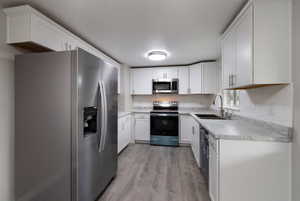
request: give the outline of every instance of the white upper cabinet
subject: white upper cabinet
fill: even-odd
[[[120,78],[120,64],[75,35],[67,30],[44,15],[35,9],[27,5],[23,5],[25,6],[21,6],[3,9],[4,13],[6,14],[7,28],[7,35],[6,42],[13,45],[31,50],[35,52],[52,50],[53,51],[63,51],[74,50],[79,47],[92,54],[102,59],[106,62],[117,68],[119,73],[118,77]],[[120,93],[120,87],[118,84],[118,93]]]
[[[202,92],[202,81],[203,77],[202,72],[202,64],[200,63],[198,64],[197,64],[190,66],[190,76],[189,74],[190,82],[190,93],[193,94],[201,94]]]
[[[291,75],[291,8],[291,0],[284,1],[278,0],[271,1],[265,0],[251,0],[242,10],[223,35],[222,42],[223,90],[231,88],[236,89],[243,89],[278,84],[289,84]]]
[[[218,66],[216,62],[210,62],[208,63],[203,63],[202,66],[202,93],[205,94],[214,94],[218,93]]]
[[[139,68],[131,69],[132,93],[134,95],[152,95],[152,79],[173,79],[178,78],[179,84],[178,88],[180,95],[195,94],[213,94],[217,93],[218,89],[218,77],[220,69],[218,67],[216,62],[209,62],[205,63],[201,63],[189,66],[172,67],[146,68]]]
[[[189,94],[190,89],[189,80],[189,67],[185,66],[181,67],[178,67],[178,73],[179,87],[178,85],[179,89],[179,94],[180,94],[184,95]]]
[[[155,79],[177,79],[178,77],[178,71],[177,67],[154,67],[156,68],[152,68],[152,78]]]
[[[132,90],[132,94],[135,95],[151,95],[152,93],[152,69],[150,68],[134,68],[136,69],[131,69],[131,78],[132,84],[131,82]]]
[[[72,50],[79,47],[100,58],[116,66],[120,65],[120,64],[80,38],[52,20],[37,10],[27,5],[12,7],[3,9],[6,16],[7,28],[7,35],[6,42],[13,45],[29,49],[35,51],[45,51],[49,50],[58,51]]]
[[[236,35],[236,30],[234,29],[233,28],[223,41],[222,54],[222,72],[223,88],[225,89],[233,87],[234,83],[233,82],[233,77],[236,73],[236,39],[235,41]]]
[[[237,25],[236,32],[236,57],[237,67],[236,77],[234,77],[234,81],[237,86],[244,86],[251,85],[253,82],[252,53],[253,46],[252,43],[252,35],[253,27],[252,18],[253,8],[254,7],[250,6],[242,17]]]

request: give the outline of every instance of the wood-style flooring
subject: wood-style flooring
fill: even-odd
[[[118,161],[118,170],[116,178],[112,182],[100,198],[99,201],[210,201],[204,179],[199,170],[189,147],[166,147],[152,146],[144,144],[136,144],[128,146],[120,155]]]

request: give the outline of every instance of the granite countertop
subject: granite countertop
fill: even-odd
[[[213,120],[201,119],[196,116],[195,113],[190,113],[203,127],[209,131],[210,135],[217,139],[239,140],[260,141],[286,142],[291,142],[292,140],[291,128],[286,127],[260,121],[248,119],[240,117],[234,117],[233,120]]]

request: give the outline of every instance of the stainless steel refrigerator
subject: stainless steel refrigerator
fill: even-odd
[[[83,50],[79,49],[74,51],[39,53],[21,55],[16,57],[15,74],[15,195],[16,201],[94,201],[116,175],[117,165],[117,69]]]

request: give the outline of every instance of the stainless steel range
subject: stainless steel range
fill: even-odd
[[[178,146],[179,144],[179,125],[178,102],[176,101],[154,101],[153,104],[153,111],[151,111],[150,116],[151,131],[150,142],[151,145],[174,146]]]

